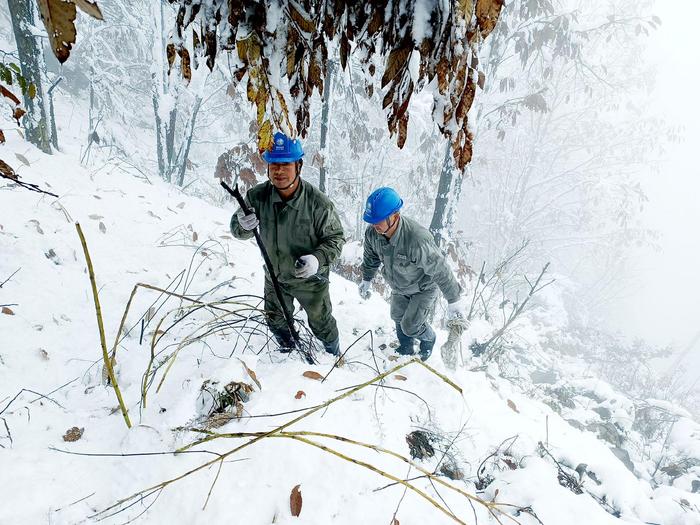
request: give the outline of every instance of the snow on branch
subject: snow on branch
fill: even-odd
[[[310,100],[315,90],[322,95],[330,53],[338,55],[344,70],[352,53],[355,57],[364,76],[366,92],[371,97],[378,86],[383,92],[382,104],[391,136],[397,135],[398,147],[405,145],[409,119],[409,103],[414,93],[428,88],[433,94],[433,118],[444,136],[450,139],[456,165],[462,170],[470,162],[472,154],[472,135],[468,128],[467,114],[473,102],[477,85],[483,88],[483,73],[479,69],[478,50],[493,29],[503,6],[503,0],[463,0],[456,2],[393,0],[369,0],[365,2],[306,0],[247,0],[236,2],[225,0],[168,0],[178,8],[175,28],[166,52],[170,68],[180,58],[180,72],[188,82],[191,77],[191,64],[203,57],[211,70],[220,51],[233,51],[234,81],[240,84],[245,78],[248,101],[257,107],[258,147],[262,150],[271,147],[273,130],[278,129],[305,137],[310,126]]]

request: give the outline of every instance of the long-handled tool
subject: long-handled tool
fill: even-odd
[[[256,227],[253,231],[257,243],[262,255],[279,304],[281,308],[287,325],[295,345],[301,352],[310,364],[314,363],[313,357],[310,352],[303,351],[300,336],[294,325],[293,318],[284,301],[282,291],[267,251],[259,232]],[[234,197],[245,214],[253,213],[244,200],[237,186],[233,189],[227,185],[224,181],[221,181],[221,186]]]

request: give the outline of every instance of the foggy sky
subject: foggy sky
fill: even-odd
[[[662,20],[662,27],[650,37],[649,61],[658,64],[655,93],[657,106],[668,123],[685,126],[683,143],[670,146],[660,174],[642,173],[642,183],[650,199],[643,216],[647,226],[661,232],[661,252],[644,249],[635,253],[635,276],[641,284],[628,298],[613,306],[610,317],[612,327],[618,327],[629,335],[642,337],[656,344],[674,343],[680,350],[686,349],[700,332],[700,98],[700,48],[697,43],[697,21],[700,17],[700,3],[693,0],[670,2],[658,1],[654,11]],[[700,340],[686,353],[683,365],[695,379],[700,373]]]

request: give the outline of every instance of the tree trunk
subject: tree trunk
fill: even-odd
[[[42,50],[37,40],[31,33],[30,28],[35,26],[34,2],[23,0],[7,0],[18,52],[22,74],[28,81],[36,86],[36,96],[32,99],[25,93],[24,98],[24,105],[27,112],[23,119],[24,126],[27,140],[46,153],[51,153],[50,135],[41,76],[43,59]]]
[[[168,182],[172,182],[172,175],[176,167],[175,138],[175,131],[177,119],[177,108],[176,106],[169,112],[169,120],[165,126],[165,137],[167,168],[166,179]]]
[[[321,121],[320,147],[321,155],[321,163],[319,179],[319,189],[326,194],[326,157],[327,159],[326,149],[328,130],[329,110],[331,95],[331,88],[333,72],[333,61],[328,61],[327,74],[324,83],[324,92]]]
[[[47,91],[47,95],[49,103],[50,131],[51,145],[58,151],[58,138],[53,99],[53,91],[58,85],[62,81],[63,77],[59,77],[49,88]]]
[[[159,89],[156,78],[156,74],[152,73],[152,100],[154,112],[155,123],[156,143],[158,167],[159,176],[164,179],[165,177],[165,165],[162,135],[163,137],[162,128],[162,124],[159,107]]]
[[[181,188],[184,184],[184,180],[186,167],[190,148],[193,137],[196,120],[202,101],[201,97],[198,96],[195,101],[195,105],[194,105],[188,128],[188,132],[185,138],[184,152],[179,163],[179,171],[177,183]]]
[[[430,230],[434,238],[439,247],[443,239],[443,229],[447,226],[449,214],[450,191],[454,175],[454,169],[452,157],[451,144],[447,142],[436,196],[433,216],[430,226]],[[456,199],[459,195],[455,195],[451,198]]]

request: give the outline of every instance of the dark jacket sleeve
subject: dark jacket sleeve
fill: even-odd
[[[231,232],[237,239],[246,240],[252,238],[255,232],[246,230],[239,225],[238,218],[238,213],[240,210],[240,206],[237,211],[232,215],[230,223],[230,228]],[[251,196],[251,190],[246,195],[244,199],[246,203],[250,208],[252,202],[249,200]],[[254,208],[255,206],[253,203],[252,205]]]
[[[374,249],[370,236],[372,231],[368,227],[365,232],[362,269],[363,281],[371,281],[375,276],[381,264],[379,256]]]
[[[438,286],[449,304],[458,301],[462,291],[460,286],[451,269],[448,265],[443,254],[431,239],[419,245],[417,252],[417,263],[421,268]]]
[[[340,256],[345,240],[343,231],[340,219],[332,203],[328,202],[323,208],[316,221],[316,233],[319,239],[319,244],[312,254],[319,260],[320,266],[327,266],[331,264]]]

